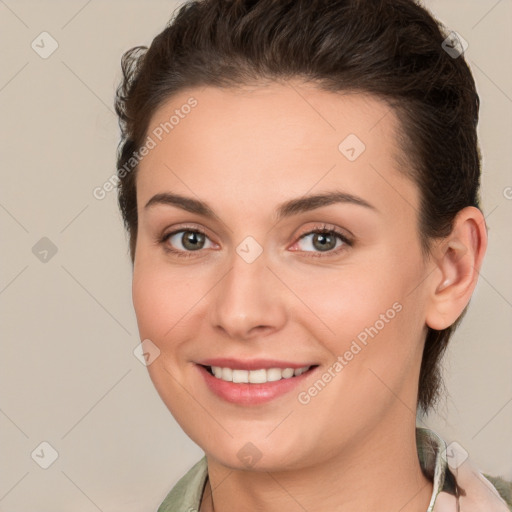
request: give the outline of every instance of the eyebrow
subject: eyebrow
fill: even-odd
[[[378,212],[376,208],[365,200],[357,196],[339,191],[329,192],[306,196],[289,200],[277,206],[276,212],[278,220],[326,206],[338,203],[357,205]],[[153,207],[157,205],[167,205],[177,207],[189,212],[197,214],[212,219],[217,217],[213,209],[205,202],[192,198],[172,193],[158,193],[151,198],[145,205],[145,209]]]

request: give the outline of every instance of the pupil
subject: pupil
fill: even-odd
[[[332,241],[334,240],[334,236],[333,238],[332,235],[323,233],[317,233],[315,237],[316,241],[320,242],[320,249],[328,249],[333,247],[329,247],[327,246],[332,245]]]
[[[205,236],[200,233],[194,232],[187,232],[189,233],[184,235],[184,239],[183,246],[191,250],[198,250],[200,245],[204,238],[204,237]]]

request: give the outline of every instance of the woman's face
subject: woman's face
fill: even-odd
[[[291,82],[233,90],[209,87],[181,92],[156,111],[149,126],[148,153],[141,161],[137,178],[138,228],[133,285],[133,297],[141,340],[150,340],[152,357],[147,369],[160,396],[186,433],[210,456],[226,466],[243,468],[254,463],[257,469],[296,468],[314,465],[401,425],[414,425],[418,376],[425,333],[428,273],[422,254],[417,226],[419,195],[416,185],[398,171],[396,134],[400,129],[393,111],[380,100],[361,94],[335,94]],[[308,367],[306,372],[290,378],[291,370]]]

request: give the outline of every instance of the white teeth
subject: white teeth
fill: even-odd
[[[220,378],[223,380],[230,382],[234,379],[232,379],[233,370],[230,368],[219,368],[222,372],[222,374]]]
[[[232,381],[235,383],[248,383],[249,381],[249,371],[245,370],[233,370],[232,373]]]
[[[266,370],[267,377],[267,381],[269,382],[276,381],[280,380],[282,377],[282,370],[278,368],[274,368]]]
[[[289,378],[294,376],[294,369],[290,368],[287,368],[282,371],[282,377],[285,378]]]
[[[233,369],[225,367],[220,367],[212,366],[211,369],[215,377],[228,382],[260,384],[268,382],[273,382],[283,379],[287,379],[300,375],[310,369],[310,366],[295,369],[291,368],[277,368],[250,370]]]
[[[261,369],[259,370],[255,370],[248,372],[248,379],[250,383],[263,383],[267,382],[267,377],[266,373],[267,373],[265,369]]]

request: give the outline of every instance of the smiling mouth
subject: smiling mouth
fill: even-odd
[[[201,365],[213,376],[222,381],[235,383],[261,384],[294,378],[308,372],[317,367],[317,365],[306,366],[299,368],[275,368],[248,370],[240,369],[235,369],[227,367]]]

